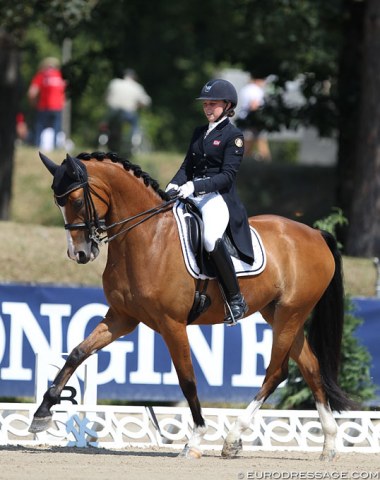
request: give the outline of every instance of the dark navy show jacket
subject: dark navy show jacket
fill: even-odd
[[[236,187],[236,176],[242,160],[244,151],[243,133],[227,119],[217,125],[204,139],[208,126],[197,127],[194,132],[185,158],[180,168],[170,183],[181,185],[190,180],[194,181],[195,188],[194,195],[198,195],[213,192],[219,192],[223,197],[228,207],[230,216],[229,225],[230,236],[240,255],[241,259],[248,263],[253,264],[253,254],[250,231],[246,211],[237,194]]]

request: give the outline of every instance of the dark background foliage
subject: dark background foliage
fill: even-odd
[[[379,82],[380,78],[380,3],[376,0],[240,0],[175,1],[165,0],[153,3],[147,0],[64,0],[17,2],[0,0],[1,13],[0,44],[0,98],[3,111],[0,138],[2,157],[0,165],[0,218],[8,218],[14,138],[14,119],[18,110],[23,109],[29,114],[25,99],[26,88],[41,58],[49,53],[61,56],[62,45],[66,45],[63,71],[68,83],[71,100],[73,137],[87,145],[94,142],[98,128],[104,117],[104,93],[109,80],[127,67],[133,67],[154,101],[144,120],[155,149],[178,151],[184,150],[194,125],[203,121],[195,97],[206,80],[226,68],[240,68],[257,76],[272,75],[275,79],[273,93],[262,120],[270,131],[285,125],[294,129],[301,125],[315,125],[323,135],[334,135],[339,145],[337,172],[334,190],[334,203],[342,208],[350,223],[341,233],[346,252],[352,255],[377,255],[380,247],[380,228],[377,209],[380,188],[378,181],[380,130]],[[292,108],[284,103],[282,97],[285,82],[301,75],[305,104]]]

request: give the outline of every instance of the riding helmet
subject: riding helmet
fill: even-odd
[[[238,97],[237,92],[235,88],[229,81],[222,79],[213,79],[206,83],[202,89],[199,97],[197,97],[197,100],[220,100],[232,103],[232,108],[236,106],[238,101]]]

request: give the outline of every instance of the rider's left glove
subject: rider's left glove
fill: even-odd
[[[186,183],[179,187],[178,196],[181,198],[185,199],[189,197],[190,195],[194,193],[194,188],[195,190],[194,183],[191,181],[186,182]]]

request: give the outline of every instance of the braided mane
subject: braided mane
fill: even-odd
[[[144,184],[148,187],[150,186],[162,199],[166,201],[171,198],[159,187],[159,183],[157,181],[150,177],[150,175],[142,170],[140,166],[132,163],[129,160],[119,157],[116,153],[112,152],[104,153],[106,152],[95,152],[91,153],[83,152],[76,157],[80,160],[87,161],[91,159],[95,159],[101,161],[108,159],[115,163],[121,163],[123,167],[126,171],[132,171],[134,175],[138,178],[143,178]]]

